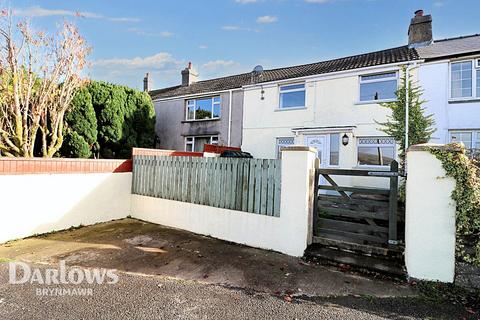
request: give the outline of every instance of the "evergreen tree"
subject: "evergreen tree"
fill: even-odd
[[[432,115],[425,115],[425,110],[422,106],[426,101],[422,99],[422,89],[409,78],[408,83],[409,127],[408,132],[409,146],[428,142],[435,131],[433,127],[435,123]],[[375,122],[381,126],[380,130],[384,132],[389,136],[393,137],[399,145],[400,153],[399,157],[402,167],[405,161],[405,144],[406,100],[407,102],[406,87],[407,82],[406,75],[406,70],[405,66],[402,70],[401,84],[396,93],[397,101],[381,103],[380,105],[391,110],[391,115],[388,116],[386,122]]]

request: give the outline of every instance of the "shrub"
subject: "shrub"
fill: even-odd
[[[102,158],[130,158],[132,147],[154,147],[155,114],[152,101],[148,93],[143,92],[123,86],[115,85],[104,82],[92,81],[85,89],[78,92],[75,98],[73,111],[68,117],[69,130],[74,131],[85,140],[91,150],[98,151]],[[77,156],[81,154],[86,155],[85,146],[78,137],[70,135],[70,144],[62,152],[62,156]]]

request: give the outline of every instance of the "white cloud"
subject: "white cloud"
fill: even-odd
[[[159,88],[179,84],[181,80],[180,71],[185,64],[185,62],[177,59],[167,52],[160,52],[153,55],[144,57],[122,58],[96,59],[92,63],[91,72],[90,76],[92,79],[127,85],[135,88],[142,89],[143,78],[146,72],[150,73],[154,87],[152,88]]]
[[[267,24],[277,22],[279,17],[273,16],[265,15],[267,16],[262,16],[257,18],[257,23],[263,24]]]
[[[245,4],[255,3],[259,1],[260,0],[235,0],[236,3]]]
[[[128,31],[134,33],[138,35],[152,37],[158,37],[169,38],[175,35],[174,34],[174,33],[167,31],[153,32],[145,31],[141,29],[137,28],[129,28]]]
[[[444,6],[444,2],[440,1],[436,1],[435,3],[434,1],[434,6],[437,7],[443,7]]]
[[[236,62],[232,60],[213,60],[215,61],[210,61],[202,65],[203,68],[211,70],[214,69],[230,67],[238,65],[238,62]]]
[[[127,58],[123,58],[101,59],[93,61],[92,64],[94,67],[109,68],[119,68],[138,69],[147,68],[157,70],[162,69],[169,66],[178,66],[181,62],[173,58],[171,54],[165,52],[161,52],[154,55],[145,57],[137,57],[129,59]]]
[[[199,47],[198,48],[203,50],[208,49],[208,46],[206,45],[199,45]]]
[[[258,32],[258,30],[256,29],[244,27],[239,26],[235,25],[225,25],[227,26],[222,26],[221,29],[225,31],[241,31],[254,32]]]
[[[135,22],[140,20],[136,18],[126,17],[110,17],[95,13],[85,11],[85,12],[60,9],[49,9],[43,8],[39,6],[33,6],[26,8],[14,8],[12,13],[16,16],[33,17],[63,16],[67,16],[80,17],[91,19],[103,19],[115,22]]]

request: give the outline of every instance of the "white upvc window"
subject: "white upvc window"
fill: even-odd
[[[276,139],[276,155],[277,159],[281,159],[281,149],[289,146],[294,145],[294,137],[279,137],[277,138]]]
[[[206,144],[218,144],[219,141],[218,136],[191,136],[185,138],[185,151],[190,152],[203,152],[205,143]]]
[[[186,105],[186,120],[201,120],[218,119],[220,118],[221,100],[219,96],[204,98],[193,99],[187,100]]]
[[[480,98],[480,59],[476,58],[478,59],[473,59],[455,62],[450,63],[450,98],[455,100]]]
[[[480,157],[480,128],[475,130],[453,130],[449,132],[449,136],[450,142],[456,142],[460,143],[460,142],[464,144],[468,154],[476,157]]]
[[[386,73],[372,74],[368,75],[364,75],[360,76],[359,81],[359,101],[363,103],[371,102],[374,103],[390,101],[396,100],[396,92],[398,88],[398,72],[388,72]]]
[[[293,84],[283,85],[279,87],[279,109],[286,109],[305,108],[306,104],[306,91],[304,83],[297,84]]]
[[[329,165],[332,166],[337,166],[339,165],[339,161],[340,141],[340,134],[338,133],[333,133],[329,135]]]
[[[395,160],[396,152],[396,144],[394,138],[390,137],[366,137],[362,138],[358,138],[357,143],[357,160],[358,166],[376,166],[387,167]]]

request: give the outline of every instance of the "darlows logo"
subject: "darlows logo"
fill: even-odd
[[[72,285],[89,284],[115,284],[118,282],[119,278],[115,270],[109,269],[84,269],[76,267],[68,268],[68,270],[64,261],[60,261],[58,269],[50,268],[41,269],[37,268],[31,268],[28,264],[21,262],[9,262],[9,284],[26,284],[47,285],[74,284]]]

